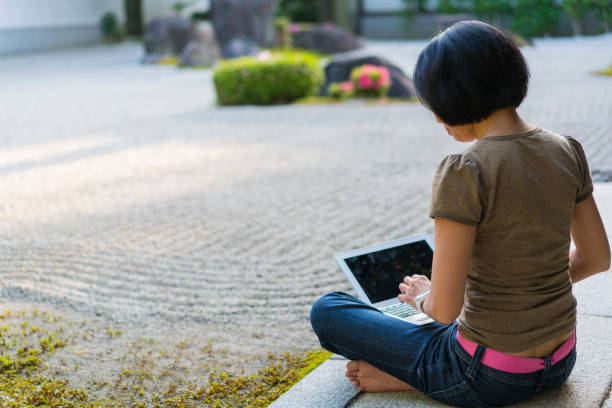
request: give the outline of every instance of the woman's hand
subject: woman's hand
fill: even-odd
[[[410,276],[406,276],[403,283],[400,283],[399,288],[401,293],[398,297],[399,301],[403,303],[406,302],[416,309],[415,297],[424,292],[430,289],[431,282],[426,276],[422,275],[415,275]]]

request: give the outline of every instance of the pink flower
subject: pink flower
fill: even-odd
[[[378,70],[381,76],[385,81],[389,79],[390,78],[390,74],[386,67],[379,67],[379,70]]]
[[[288,27],[288,31],[291,33],[297,33],[301,31],[299,25],[294,23],[290,23]]]
[[[267,50],[263,50],[265,51],[261,51],[257,56],[257,60],[259,61],[262,62],[269,60],[272,56],[271,52]]]
[[[378,79],[377,84],[378,87],[386,86],[390,85],[390,82],[389,77],[382,77],[382,76]]]
[[[358,84],[360,88],[365,89],[369,88],[373,86],[373,82],[371,78],[368,76],[363,74],[359,77],[358,82]]]
[[[373,65],[369,65],[367,64],[360,67],[360,72],[363,74],[367,74],[371,72],[373,72],[372,71],[374,67]]]
[[[339,84],[339,86],[340,90],[348,92],[352,92],[354,90],[354,86],[352,82],[348,81],[346,81]]]

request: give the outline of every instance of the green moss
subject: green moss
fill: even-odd
[[[314,96],[311,96],[307,97],[301,98],[295,101],[294,100],[294,104],[303,105],[309,105],[330,104],[336,104],[341,102],[343,102],[335,98],[327,97]]]
[[[0,399],[2,407],[95,408],[157,407],[163,408],[228,407],[265,407],[277,398],[331,355],[326,352],[267,354],[267,356],[240,356],[245,361],[258,360],[264,367],[251,374],[244,373],[244,364],[240,374],[230,370],[232,357],[224,348],[215,346],[211,338],[201,347],[201,339],[184,339],[174,345],[148,338],[140,338],[128,344],[125,354],[117,360],[118,370],[112,378],[95,378],[95,373],[85,389],[74,389],[61,374],[71,372],[64,357],[47,361],[54,352],[60,352],[69,344],[97,339],[111,343],[121,334],[121,330],[90,330],[85,339],[82,329],[73,328],[59,317],[44,314],[10,313],[0,314]],[[82,364],[73,361],[70,366],[77,371]],[[75,348],[71,356],[84,354]]]
[[[595,72],[600,75],[612,76],[612,64],[611,66],[603,70]]]
[[[371,99],[351,99],[352,102],[360,101],[366,105],[395,104],[414,103],[418,102],[418,98],[393,98]],[[341,103],[344,101],[335,98],[329,97],[312,96],[310,97],[300,98],[294,102],[294,104],[305,105],[332,104],[336,104]]]
[[[366,100],[366,102],[365,103],[369,105],[374,104],[398,104],[411,103],[415,103],[419,102],[417,98],[382,98],[384,99],[372,100]]]
[[[178,57],[170,56],[169,56],[161,58],[157,63],[159,65],[163,65],[178,66],[180,62],[180,58]]]

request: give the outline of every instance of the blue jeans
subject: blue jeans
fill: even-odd
[[[516,374],[494,369],[479,363],[485,348],[479,344],[473,357],[462,348],[456,337],[457,329],[456,324],[446,325],[435,322],[419,326],[391,317],[345,293],[333,292],[322,297],[313,305],[310,315],[311,324],[323,348],[352,360],[362,360],[416,388],[432,399],[448,404],[463,407],[499,407],[519,402],[543,391],[553,389],[563,384],[570,375],[576,359],[576,347],[564,358],[551,366],[551,356],[543,357],[545,368],[532,373]]]

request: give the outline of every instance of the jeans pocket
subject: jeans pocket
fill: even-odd
[[[565,361],[556,363],[562,365],[562,366],[557,369],[554,365],[549,379],[544,388],[546,390],[550,390],[559,387],[565,383],[569,377],[574,367],[576,360],[576,352],[572,351],[566,358],[565,356]]]
[[[454,406],[461,407],[478,408],[489,407],[479,400],[468,383],[464,380],[456,385],[446,389],[425,394],[433,400]]]

